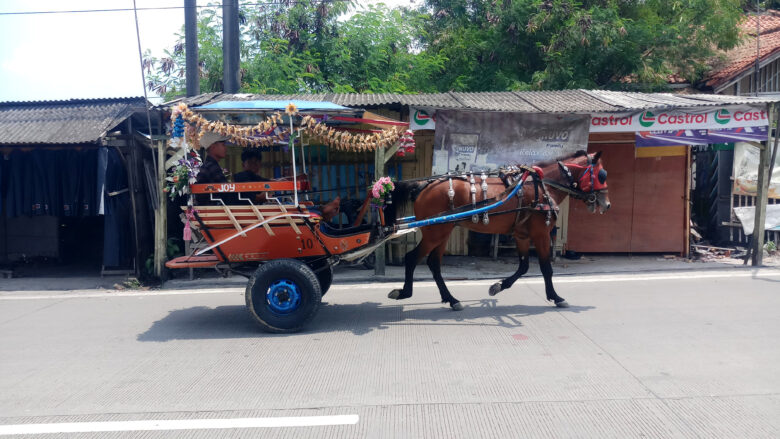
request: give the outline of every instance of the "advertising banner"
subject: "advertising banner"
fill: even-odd
[[[759,155],[759,150],[755,146],[742,142],[737,142],[734,148],[733,172],[734,178],[734,194],[756,196],[757,190]],[[774,164],[774,169],[768,191],[768,197],[777,199],[780,198],[780,155],[778,155]]]
[[[757,127],[742,127],[723,129],[704,129],[682,130],[648,131],[638,131],[636,134],[636,147],[648,147],[682,145],[696,145],[720,143],[729,143],[741,141],[768,141],[768,126],[759,126]]]
[[[450,110],[437,110],[436,115],[436,127],[433,158],[433,171],[434,175],[454,171],[458,172],[490,170],[505,165],[532,164],[569,154],[579,150],[587,150],[589,115],[563,115],[498,112],[469,112]]]
[[[410,128],[412,131],[419,130],[435,130],[435,110],[412,107],[410,107]]]
[[[590,123],[590,132],[620,132],[686,130],[701,129],[719,129],[739,127],[748,127],[768,125],[768,116],[765,105],[733,105],[722,107],[709,107],[697,109],[681,110],[657,110],[628,113],[601,113],[593,114]]]

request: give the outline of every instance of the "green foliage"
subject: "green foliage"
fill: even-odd
[[[428,0],[423,10],[431,15],[426,28],[428,49],[446,55],[445,74],[437,79],[437,89],[484,91],[515,89],[545,89],[622,87],[626,79],[650,88],[664,84],[669,74],[678,74],[690,80],[699,80],[716,48],[731,48],[738,42],[737,25],[741,17],[740,3],[735,0],[635,0],[631,1],[603,0],[580,1],[568,0]]]
[[[420,16],[408,11],[387,9],[384,5],[373,6],[343,21],[336,20],[350,5],[344,1],[321,0],[303,0],[291,4],[249,5],[240,7],[244,23],[241,27],[241,92],[283,94],[314,92],[391,92],[406,93],[424,90],[435,91],[428,79],[440,72],[444,64],[443,56],[421,52],[416,46]],[[201,69],[201,92],[220,91],[222,70],[221,35],[222,29],[221,19],[214,8],[204,8],[199,15],[199,54]],[[159,60],[146,55],[150,88],[169,97],[182,92],[185,88],[184,77],[185,60],[183,34],[178,34],[178,43]]]
[[[731,48],[739,42],[738,25],[749,2],[733,0],[428,0],[416,11],[401,8],[392,10],[381,4],[364,9],[345,20],[339,20],[351,4],[334,0],[304,0],[288,3],[241,6],[241,91],[259,93],[353,92],[376,93],[403,93],[455,91],[492,91],[579,88],[636,88],[650,90],[663,88],[671,74],[694,82],[702,77],[717,50]],[[222,25],[219,11],[213,7],[199,11],[199,53],[202,92],[220,91],[222,70],[221,38]],[[160,59],[146,58],[150,85],[159,93],[169,96],[182,93],[184,86],[184,54],[183,35],[175,46]]]
[[[180,239],[174,238],[168,238],[166,245],[166,260],[170,260],[178,256],[183,255],[183,247],[179,243]],[[143,267],[142,273],[146,278],[153,277],[154,273],[154,254],[149,255]]]

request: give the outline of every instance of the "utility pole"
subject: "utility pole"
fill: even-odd
[[[755,96],[758,96],[759,90],[759,82],[760,74],[759,76],[760,64],[760,7],[759,0],[756,0],[756,54],[754,72],[754,85],[753,90]]]
[[[196,0],[185,0],[184,13],[185,11],[185,37],[186,73],[186,96],[191,97],[200,94],[199,75],[199,62],[197,31],[197,15]]]
[[[773,154],[771,143],[774,143],[776,150],[777,138],[780,133],[776,128],[773,136],[769,137],[765,145],[763,145],[759,152],[759,159],[757,188],[753,234],[753,245],[752,266],[761,266],[763,262],[763,251],[766,217],[766,209],[768,198],[769,180],[773,164],[770,161]],[[778,108],[775,104],[770,104],[769,111],[769,133],[772,134],[772,120],[777,118],[778,124],[778,128],[780,128],[780,112]]]
[[[239,70],[239,47],[238,0],[223,0],[222,4],[223,16],[223,92],[228,93],[237,93],[240,87]]]

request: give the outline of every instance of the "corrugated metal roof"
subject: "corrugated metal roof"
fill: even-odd
[[[604,112],[615,111],[615,106],[598,99],[581,90],[563,90],[561,91],[540,91],[516,92],[515,94],[521,97],[542,112],[556,113],[565,112]]]
[[[214,93],[183,99],[188,105],[195,106],[227,100],[289,100],[328,101],[340,105],[357,108],[387,105],[405,105],[430,108],[471,110],[478,111],[500,111],[534,113],[579,113],[583,114],[633,111],[676,108],[689,108],[738,104],[780,102],[780,99],[768,97],[754,97],[701,94],[643,93],[597,90],[563,90],[561,91],[527,91],[511,92],[447,93],[408,95],[396,94],[333,94],[255,95],[243,94],[235,95]]]
[[[450,95],[466,109],[473,109],[499,111],[505,111],[531,113],[539,112],[539,110],[520,97],[516,94],[511,92],[482,92],[480,93],[450,93]]]
[[[145,110],[145,98],[118,98],[116,99],[102,99],[28,102],[0,102],[0,144],[68,144],[91,143],[97,141],[108,131],[126,119],[134,112]]]

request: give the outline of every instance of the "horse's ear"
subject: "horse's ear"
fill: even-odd
[[[602,151],[598,151],[598,152],[594,154],[592,161],[595,163],[597,163],[599,160],[602,153]]]

